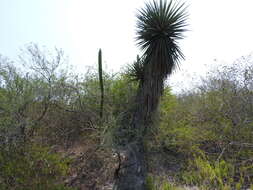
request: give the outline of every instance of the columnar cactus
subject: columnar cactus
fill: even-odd
[[[103,78],[102,74],[103,70],[102,69],[102,53],[101,49],[99,49],[98,58],[98,66],[99,78],[100,86],[101,94],[100,109],[100,118],[104,117],[103,116],[103,112],[104,96],[104,91]]]

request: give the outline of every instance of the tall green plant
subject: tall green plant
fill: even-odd
[[[161,96],[164,90],[164,81],[169,74],[175,69],[183,55],[178,45],[178,40],[183,39],[183,33],[185,30],[187,16],[184,4],[174,4],[172,0],[168,2],[161,0],[157,2],[155,1],[147,3],[143,9],[140,9],[137,15],[137,40],[139,47],[144,51],[142,58],[144,61],[140,68],[139,61],[138,60],[133,69],[135,78],[139,80],[140,84],[134,105],[135,106],[129,113],[130,117],[123,121],[131,120],[129,124],[131,126],[126,126],[126,122],[122,122],[121,132],[123,132],[126,140],[121,142],[121,146],[125,146],[125,153],[126,161],[120,165],[119,169],[123,168],[124,172],[120,171],[115,183],[115,189],[120,190],[132,189],[133,190],[147,190],[146,183],[147,169],[145,155],[144,140],[147,130],[152,124],[154,116],[158,107]]]
[[[103,112],[104,98],[104,87],[103,80],[103,76],[102,71],[103,73],[102,64],[102,53],[101,49],[99,49],[98,58],[98,64],[99,80],[101,93],[100,108],[100,118],[104,117],[103,116]]]
[[[187,14],[184,4],[173,3],[172,0],[168,2],[161,0],[157,2],[153,1],[146,4],[144,8],[139,10],[137,17],[137,38],[138,46],[143,50],[144,64],[144,80],[142,94],[144,106],[146,114],[145,118],[150,118],[151,116],[156,110],[159,103],[159,99],[163,92],[163,87],[164,81],[168,75],[170,75],[177,66],[182,58],[184,58],[183,54],[177,42],[185,36],[183,34],[186,30],[187,22],[186,24]]]

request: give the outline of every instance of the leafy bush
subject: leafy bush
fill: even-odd
[[[51,190],[58,189],[63,185],[58,184],[61,179],[66,176],[69,170],[68,163],[69,165],[70,160],[62,157],[58,154],[54,153],[50,153],[48,148],[33,144],[28,145],[18,146],[11,146],[2,148],[0,152],[0,189],[7,189],[11,187],[18,190],[27,189],[35,189],[42,190],[47,189]]]

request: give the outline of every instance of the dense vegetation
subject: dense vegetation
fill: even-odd
[[[104,78],[105,82],[104,87],[106,94],[104,99],[105,103],[104,108],[103,119],[100,118],[100,92],[98,76],[96,70],[90,68],[84,76],[78,76],[71,73],[66,68],[65,58],[61,50],[57,50],[52,53],[46,51],[33,44],[29,44],[20,57],[20,61],[15,63],[2,56],[0,60],[1,67],[0,74],[0,144],[1,148],[0,157],[0,189],[62,189],[62,185],[66,184],[75,185],[76,181],[86,184],[88,188],[97,183],[97,179],[96,169],[103,169],[104,181],[100,175],[100,182],[106,182],[108,177],[106,167],[111,168],[104,162],[108,156],[108,160],[113,159],[112,154],[107,152],[112,149],[111,131],[115,128],[116,120],[127,107],[134,91],[136,90],[136,84],[128,82],[125,75],[117,75],[104,73]],[[114,167],[112,167],[110,172],[113,173]],[[24,67],[19,68],[23,63]],[[116,165],[112,161],[111,165]],[[81,161],[87,159],[84,163]],[[77,180],[80,176],[81,180]]]
[[[161,148],[170,155],[174,153],[177,159],[180,158],[181,165],[180,172],[178,174],[179,179],[190,185],[196,185],[204,189],[243,189],[252,185],[253,175],[253,129],[252,125],[253,117],[253,72],[252,57],[248,56],[240,59],[230,66],[226,66],[210,71],[206,77],[199,82],[199,85],[190,91],[176,96],[169,95],[167,99],[165,95],[161,109],[161,120],[158,131],[157,139]]]
[[[177,40],[183,39],[187,24],[187,15],[184,4],[162,1],[146,3],[144,8],[139,10],[137,16],[137,42],[143,53],[134,63],[118,74],[105,73],[102,68],[102,50],[98,54],[98,68],[87,72],[84,76],[73,74],[63,66],[66,61],[62,50],[55,49],[54,54],[41,49],[35,44],[28,45],[21,56],[19,63],[13,63],[6,58],[0,57],[0,166],[0,189],[6,189],[102,189],[127,190],[180,189],[180,185],[197,186],[201,189],[241,189],[252,188],[253,172],[252,160],[253,148],[252,131],[253,96],[252,91],[253,83],[253,70],[250,57],[242,59],[232,66],[213,71],[192,90],[174,96],[164,82],[184,57]],[[22,63],[24,67],[18,67]]]
[[[78,76],[67,70],[64,55],[61,50],[56,50],[54,55],[40,48],[36,45],[30,44],[25,50],[21,56],[20,62],[15,63],[4,57],[0,56],[0,189],[97,189],[109,189],[118,165],[118,160],[114,153],[115,147],[112,136],[122,115],[128,110],[138,86],[133,80],[129,73],[129,67],[116,74],[104,72],[104,107],[103,118],[100,117],[100,84],[97,69],[89,69],[84,76]],[[203,189],[242,189],[252,187],[253,175],[253,71],[252,57],[248,56],[239,60],[233,65],[212,70],[205,78],[199,81],[199,85],[189,91],[178,94],[172,94],[168,86],[165,90],[164,95],[155,120],[155,124],[148,132],[145,143],[147,150],[149,176],[147,180],[150,189],[175,189],[184,184],[191,186],[197,186]],[[20,67],[22,62],[24,66]]]

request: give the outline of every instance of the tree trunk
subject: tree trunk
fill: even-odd
[[[144,139],[147,133],[147,129],[151,127],[154,115],[155,115],[163,89],[163,77],[153,73],[149,68],[145,74],[144,82],[140,84],[132,110],[128,110],[128,112],[122,120],[119,127],[117,137],[119,140],[117,144],[122,147],[119,151],[119,166],[115,173],[115,179],[114,190],[146,190],[147,165],[145,157]]]
[[[135,142],[129,144],[120,151],[119,160],[119,166],[115,173],[115,182],[113,190],[146,190],[146,175],[147,171],[145,159],[145,154],[144,147],[142,142]]]

